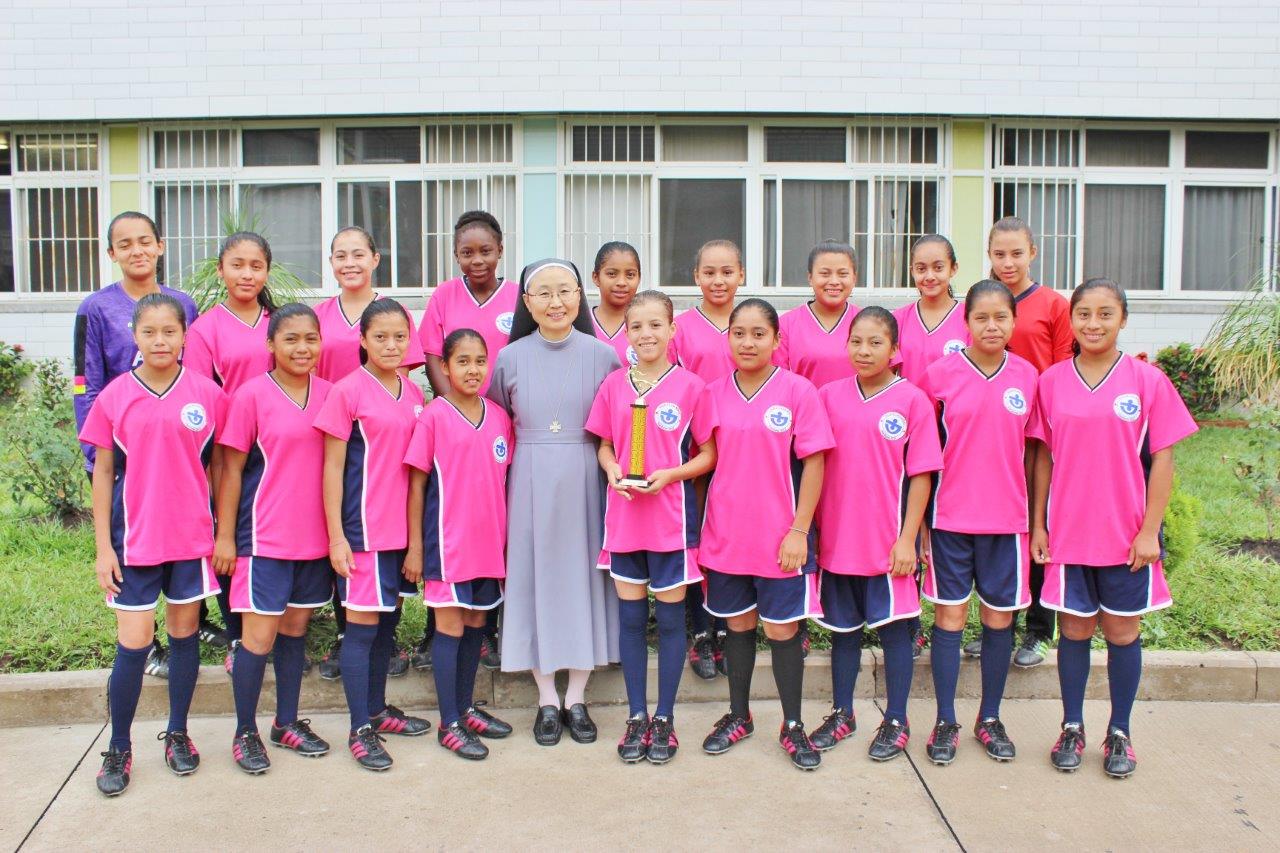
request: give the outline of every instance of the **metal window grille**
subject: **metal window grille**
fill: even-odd
[[[622,240],[634,245],[643,260],[649,257],[652,231],[651,214],[652,177],[648,175],[594,175],[572,174],[565,177],[563,235],[567,256],[578,264],[581,269],[589,269],[593,264],[596,251],[605,241]]]
[[[1080,157],[1079,130],[1066,128],[1026,128],[998,126],[993,135],[993,160],[997,167],[1028,168],[1074,168],[1079,166]]]
[[[99,133],[81,128],[15,132],[12,162],[17,200],[16,235],[19,264],[17,289],[40,293],[72,293],[96,289],[100,278],[99,190],[96,185],[100,161]]]
[[[854,126],[854,150],[853,161],[858,164],[935,165],[941,162],[940,134],[938,126],[902,126],[890,125],[868,126]]]
[[[433,284],[447,279],[457,274],[453,251],[453,229],[458,216],[465,211],[479,209],[488,211],[504,225],[504,262],[498,273],[513,278],[518,266],[518,232],[513,226],[518,220],[516,175],[493,175],[488,177],[446,178],[428,179],[423,184],[423,236],[425,260],[424,281]]]
[[[994,206],[993,221],[1006,216],[1016,216],[1027,222],[1036,238],[1038,253],[1031,267],[1031,275],[1034,280],[1059,289],[1070,289],[1077,282],[1077,213],[1079,190],[1078,181],[1071,179],[1029,179],[996,180],[993,185]]]
[[[155,218],[161,234],[165,236],[165,253],[161,256],[158,277],[171,286],[177,286],[199,262],[217,253],[224,230],[223,221],[234,212],[234,195],[231,181],[199,180],[191,181],[159,182],[153,185]]]
[[[592,125],[571,125],[570,134],[571,161],[576,163],[599,162],[654,162],[656,151],[655,126],[650,124],[642,125]]]
[[[909,258],[911,246],[920,236],[938,231],[940,184],[939,179],[908,177],[883,177],[855,181],[854,204],[854,245],[859,257],[859,281],[862,286],[912,288]]]
[[[513,125],[506,123],[482,124],[459,124],[430,125],[426,126],[426,163],[433,164],[471,165],[490,163],[510,163],[514,162]]]

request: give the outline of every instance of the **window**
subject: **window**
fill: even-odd
[[[96,187],[52,187],[23,190],[27,257],[26,269],[32,290],[38,292],[74,292],[91,290],[96,286],[98,215]]]
[[[703,243],[713,239],[729,239],[742,248],[745,241],[745,180],[676,178],[659,180],[659,283],[665,285],[682,285],[690,282],[696,253]]]
[[[1164,280],[1165,187],[1161,185],[1090,184],[1085,187],[1082,280],[1096,276],[1107,276],[1126,289],[1161,290]],[[1089,150],[1092,158],[1092,141]]]
[[[742,162],[747,160],[748,150],[748,128],[744,125],[665,125],[662,129],[662,157],[664,161],[679,162],[705,161],[710,162]]]
[[[514,162],[513,125],[508,123],[494,124],[455,124],[431,125],[426,128],[427,163],[435,164],[459,164],[510,163]]]
[[[312,128],[293,129],[246,129],[241,132],[243,166],[248,167],[271,167],[314,166],[319,164],[319,130]]]
[[[1182,287],[1186,290],[1215,290],[1240,291],[1248,289],[1262,272],[1265,228],[1264,221],[1265,189],[1255,187],[1188,186],[1185,190],[1183,205],[1182,251]]]
[[[339,128],[337,132],[338,152],[338,163],[342,165],[363,164],[398,164],[419,163],[421,159],[421,127],[402,127]]]
[[[854,131],[854,162],[862,164],[936,164],[940,162],[940,133],[936,126],[909,127],[901,126],[855,126]]]
[[[228,128],[188,128],[181,130],[156,131],[153,138],[153,154],[155,169],[194,169],[229,168],[235,165],[234,132]]]
[[[10,139],[10,134],[7,132],[0,132],[0,177],[9,177],[12,173],[12,151]]]
[[[165,251],[159,260],[158,279],[176,288],[198,263],[217,254],[226,229],[223,221],[229,219],[233,211],[231,182],[209,181],[171,182],[157,183],[154,187],[154,215],[161,234],[165,237]]]
[[[846,161],[846,149],[847,127],[765,127],[765,161],[770,162],[841,163]]]
[[[766,285],[807,285],[808,255],[812,247],[821,240],[832,239],[847,242],[851,233],[851,184],[847,181],[811,180],[767,180],[764,185],[765,281]],[[777,189],[781,182],[781,194]]]
[[[10,293],[15,292],[15,272],[13,260],[13,229],[10,211],[11,197],[11,191],[7,190],[0,190],[0,293]]]
[[[1037,180],[997,181],[994,185],[994,220],[1014,215],[1027,222],[1036,238],[1038,251],[1030,271],[1032,279],[1058,289],[1070,289],[1078,283],[1076,272],[1076,182],[1072,180]]]
[[[246,183],[239,186],[239,202],[242,213],[251,221],[256,220],[263,223],[263,230],[268,233],[272,249],[273,262],[287,266],[305,282],[317,287],[322,275],[316,264],[316,249],[323,244],[321,221],[321,185],[317,183],[279,184],[262,184]]]
[[[573,162],[653,162],[655,158],[655,129],[653,125],[574,125],[570,132],[570,142]]]
[[[1163,130],[1133,130],[1089,129],[1086,136],[1087,147],[1086,164],[1092,167],[1167,167],[1169,163],[1170,132]]]
[[[1200,131],[1186,131],[1186,167],[1191,168],[1267,169],[1271,135],[1264,132]]]
[[[565,187],[563,231],[567,257],[577,263],[584,272],[592,268],[596,252],[603,243],[612,240],[622,240],[635,246],[642,260],[649,258],[652,231],[650,208],[652,178],[648,175],[590,175],[574,174],[566,176]]]
[[[38,293],[73,293],[90,291],[98,286],[100,276],[99,187],[100,179],[99,134],[94,130],[70,129],[14,132],[12,155],[7,161],[12,173],[13,189],[5,193],[5,205],[0,217],[0,241],[10,243],[0,273],[0,290],[21,290]],[[4,149],[8,151],[8,136],[4,137]]]
[[[912,287],[909,258],[911,245],[922,235],[938,231],[938,182],[934,180],[888,178],[856,182],[854,247],[860,259],[859,282],[864,287]]]
[[[1071,129],[997,127],[993,135],[995,147],[995,162],[998,166],[1021,168],[1051,168],[1074,167],[1079,165],[1079,131]]]

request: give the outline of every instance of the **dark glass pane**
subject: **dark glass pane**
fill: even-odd
[[[343,165],[362,164],[400,164],[421,162],[419,127],[372,127],[368,128],[339,128],[337,132],[338,152],[338,162]]]
[[[319,130],[312,128],[293,129],[247,129],[242,131],[243,165],[247,167],[274,166],[296,166],[319,165]]]
[[[732,179],[664,179],[660,182],[660,285],[686,285],[691,283],[696,252],[703,243],[713,239],[729,239],[742,248],[745,228],[745,181]]]
[[[844,162],[846,158],[846,129],[842,127],[765,127],[766,160],[772,162]]]

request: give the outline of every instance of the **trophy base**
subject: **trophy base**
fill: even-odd
[[[617,483],[622,486],[637,488],[648,488],[650,484],[648,480],[642,477],[629,475],[620,479]]]

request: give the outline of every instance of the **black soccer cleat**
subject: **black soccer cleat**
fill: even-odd
[[[487,712],[483,707],[485,703],[481,701],[462,711],[460,721],[463,726],[481,737],[493,739],[501,739],[510,735],[514,729],[511,725]]]
[[[646,758],[649,740],[650,720],[646,712],[628,718],[624,732],[617,746],[618,755],[624,763],[636,763]]]
[[[103,760],[100,770],[96,778],[96,784],[99,791],[107,797],[114,797],[123,793],[129,785],[132,761],[132,755],[131,750],[120,751],[114,748],[110,748],[105,752],[101,753]]]
[[[926,755],[933,764],[947,766],[955,760],[958,749],[961,726],[957,723],[938,720],[926,743]]]
[[[650,764],[659,765],[669,762],[676,754],[679,744],[674,728],[673,721],[669,716],[654,716],[650,722],[648,733],[648,744],[645,756]]]
[[[335,640],[328,654],[321,659],[318,665],[318,674],[321,679],[332,681],[341,679],[341,672],[340,657],[343,637],[340,633]]]
[[[751,716],[744,718],[736,716],[731,712],[721,717],[714,726],[712,730],[704,740],[702,747],[706,753],[716,755],[728,751],[734,744],[751,736],[754,732],[754,724]]]
[[[874,760],[883,762],[896,758],[905,751],[910,735],[909,723],[886,718],[881,723],[869,747],[868,754]]]
[[[185,731],[169,731],[158,733],[157,740],[163,740],[166,764],[175,775],[184,776],[195,772],[199,768],[200,758],[198,751]]]
[[[397,645],[393,645],[391,652],[388,669],[388,678],[396,678],[404,676],[408,671],[410,662],[408,653]]]
[[[715,679],[717,675],[716,654],[716,647],[709,633],[703,632],[695,635],[689,648],[688,657],[691,669],[696,676],[705,680]]]
[[[392,758],[382,746],[383,739],[373,728],[370,724],[366,724],[355,732],[349,735],[348,746],[353,756],[360,766],[366,769],[374,771],[384,771],[389,769],[393,763]]]
[[[439,744],[462,758],[470,760],[482,760],[488,756],[489,750],[476,734],[466,727],[459,721],[455,721],[446,726],[442,726],[438,729],[437,734]]]
[[[833,749],[837,743],[855,733],[856,729],[856,721],[854,715],[846,713],[843,708],[833,708],[822,724],[810,735],[810,741],[814,748],[820,751],[827,751]]]
[[[997,718],[987,718],[977,721],[974,732],[977,739],[984,745],[987,755],[995,760],[1003,762],[1012,761],[1016,755],[1015,747],[1008,735],[1002,722]]]
[[[1082,725],[1077,723],[1070,723],[1063,726],[1059,737],[1052,748],[1050,757],[1053,768],[1065,772],[1072,772],[1078,769],[1082,763],[1082,758],[1086,743],[1084,730]]]
[[[500,648],[497,633],[492,634],[486,634],[482,641],[480,665],[488,671],[495,671],[501,668],[501,659]]]
[[[779,741],[784,750],[789,754],[793,765],[800,770],[811,771],[817,769],[821,762],[821,753],[814,748],[804,730],[803,724],[798,721],[786,721],[781,727]]]
[[[319,736],[309,727],[310,719],[299,719],[284,726],[272,725],[269,737],[271,743],[275,746],[292,750],[305,757],[318,757],[330,752],[330,744]]]
[[[408,715],[394,705],[388,704],[383,712],[372,718],[370,723],[375,731],[380,734],[392,734],[406,736],[419,736],[427,733],[431,727],[431,723],[426,719]]]
[[[1118,728],[1113,727],[1109,731],[1103,745],[1104,761],[1104,773],[1113,778],[1126,778],[1136,772],[1136,755],[1133,749],[1131,740],[1125,732]]]
[[[270,767],[270,760],[266,753],[265,747],[257,731],[247,731],[239,734],[234,738],[232,748],[233,756],[239,768],[250,775],[258,775],[267,771]]]

